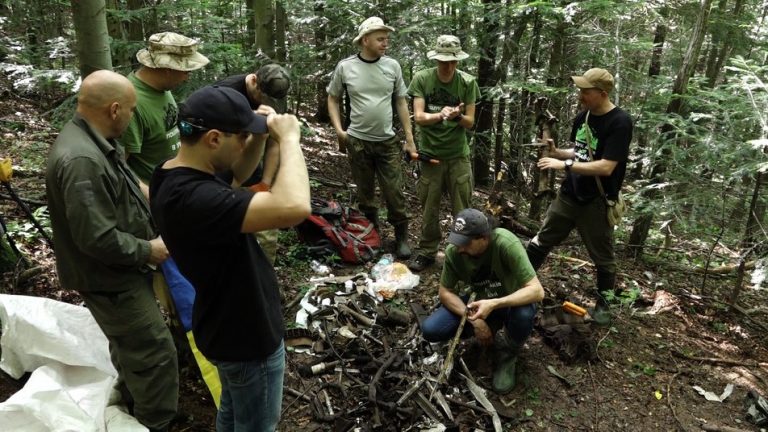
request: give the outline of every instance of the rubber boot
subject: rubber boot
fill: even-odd
[[[399,224],[394,227],[395,239],[395,254],[396,258],[400,259],[405,260],[409,259],[411,255],[411,251],[410,247],[408,243],[408,223],[404,222]]]
[[[369,212],[364,212],[364,216],[370,221],[372,222],[376,230],[379,231],[380,229],[379,219],[378,215],[378,211],[371,211]]]
[[[526,249],[526,251],[528,258],[534,269],[537,272],[545,260],[548,254],[548,252],[543,251],[537,246],[531,243],[529,243]]]
[[[492,387],[497,394],[506,394],[512,391],[516,384],[516,368],[518,357],[519,345],[507,337],[505,332],[504,338],[506,343],[497,346],[496,364],[493,372]]]
[[[616,296],[615,284],[616,276],[615,272],[607,272],[598,270],[597,275],[597,299],[595,308],[591,315],[595,323],[600,326],[609,326],[611,323],[611,316],[610,307],[607,298],[610,294]]]

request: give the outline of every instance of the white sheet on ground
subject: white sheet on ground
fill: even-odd
[[[111,402],[117,398],[113,387],[117,374],[110,360],[108,342],[87,308],[38,297],[7,295],[0,295],[0,322],[2,326],[0,368],[17,380],[26,372],[33,372],[22,389],[0,404],[0,423],[2,429],[23,432],[78,431],[140,432],[147,429]]]

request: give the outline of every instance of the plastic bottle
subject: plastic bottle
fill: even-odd
[[[388,253],[383,255],[380,259],[373,267],[371,270],[371,275],[375,280],[379,280],[386,277],[391,270],[391,266],[394,260],[393,255]]]

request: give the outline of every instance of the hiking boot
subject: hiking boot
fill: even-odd
[[[408,268],[415,272],[419,272],[430,266],[434,264],[435,258],[422,255],[418,255],[414,258],[408,262]]]
[[[506,394],[513,390],[516,384],[516,374],[517,354],[507,349],[502,349],[498,355],[495,368],[493,374],[492,385],[493,391],[499,394]]]
[[[404,260],[411,257],[411,251],[410,247],[408,243],[408,226],[407,222],[398,224],[394,227],[395,237],[395,254],[396,258]]]
[[[364,212],[364,216],[374,225],[374,227],[377,231],[380,230],[378,211],[373,211],[369,212]]]
[[[597,296],[598,298],[594,308],[589,309],[589,313],[592,318],[593,322],[597,325],[601,327],[607,327],[611,325],[612,318],[609,305],[605,298],[602,294],[598,292]]]

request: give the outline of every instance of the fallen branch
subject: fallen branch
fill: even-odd
[[[466,323],[467,317],[469,312],[468,308],[462,316],[461,320],[453,339],[449,347],[443,367],[438,377],[436,385],[433,388],[429,398],[431,400],[435,390],[447,379],[453,369],[454,357],[454,353],[457,346]],[[466,304],[468,305],[472,303],[476,297],[476,293],[472,292]]]
[[[711,432],[749,432],[749,431],[742,429],[735,428],[726,426],[721,426],[710,424],[702,424],[701,427],[704,431]]]
[[[708,363],[717,363],[734,366],[759,367],[768,367],[768,363],[763,362],[751,361],[743,361],[710,357],[700,357],[688,355],[684,353],[677,350],[673,350],[672,353],[676,356],[687,360],[703,362]]]

